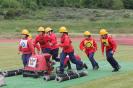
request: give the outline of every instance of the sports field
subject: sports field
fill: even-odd
[[[81,56],[82,60],[87,63],[87,64],[89,68],[87,71],[88,71],[88,76],[81,78],[76,79],[67,81],[60,83],[59,83],[54,80],[55,81],[50,81],[48,82],[43,80],[43,78],[33,79],[35,78],[23,78],[22,76],[18,76],[6,78],[6,83],[7,85],[2,88],[6,88],[45,88],[49,87],[50,88],[88,88],[88,87],[93,88],[132,88],[133,84],[133,78],[132,80],[133,74],[133,57],[132,53],[133,49],[133,43],[130,41],[133,41],[132,38],[128,38],[128,41],[121,37],[122,38],[115,38],[117,41],[119,45],[118,44],[118,49],[115,55],[116,58],[119,62],[122,68],[121,69],[119,72],[113,73],[111,72],[112,70],[111,66],[109,64],[106,60],[101,54],[100,49],[100,45],[97,46],[99,46],[98,50],[95,55],[95,57],[98,62],[100,66],[100,69],[97,71],[93,71],[90,63],[85,54],[79,50],[78,46],[79,44],[79,40],[82,38],[76,39],[73,38],[73,44],[75,48],[75,53],[76,53]],[[10,69],[21,68],[22,66],[21,59],[20,55],[17,54],[17,40],[7,40],[1,39],[0,42],[0,57],[1,55],[0,62],[1,60],[0,65],[2,70],[6,70]],[[74,66],[73,67],[74,69]]]
[[[59,32],[60,27],[64,26],[67,30],[70,37],[71,37],[75,52],[77,54],[81,57],[82,61],[88,65],[88,76],[58,83],[56,80],[46,82],[42,77],[36,79],[34,78],[24,78],[22,75],[10,77],[5,77],[6,85],[1,88],[133,88],[133,0],[0,0],[0,71],[11,70],[23,68],[21,57],[18,53],[18,41],[22,37],[21,33],[23,29],[27,29],[32,35],[33,39],[34,39],[38,32],[37,33],[38,28],[43,27],[45,29],[48,27],[52,28],[57,35],[57,37],[60,37]],[[120,72],[112,72],[113,69],[102,54],[99,39],[100,36],[99,33],[101,29],[106,29],[108,33],[112,35],[118,45],[117,49],[114,56],[121,66]],[[91,64],[85,53],[80,50],[79,47],[80,42],[83,37],[83,33],[88,30],[93,37],[94,37],[98,44],[98,50],[95,54],[95,58],[101,68],[97,71],[92,70]],[[56,63],[55,67],[61,65],[58,63]],[[1,84],[1,76],[0,78],[0,86]],[[74,65],[71,66],[75,69]]]

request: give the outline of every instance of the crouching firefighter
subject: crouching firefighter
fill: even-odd
[[[104,50],[106,47],[106,58],[107,60],[113,68],[113,71],[111,72],[115,72],[119,71],[120,67],[120,66],[113,56],[115,52],[117,47],[116,43],[110,35],[109,37],[107,30],[105,29],[101,29],[99,34],[101,35],[100,41],[101,39],[101,46],[103,56],[104,54]]]
[[[72,42],[69,36],[68,37],[68,32],[66,28],[67,27],[60,27],[59,32],[62,34],[61,39],[61,43],[59,45],[62,49],[62,51],[60,55],[60,73],[63,74],[64,72],[64,66],[65,68],[64,62],[67,55],[68,55],[71,62],[75,64],[76,64],[77,70],[83,70],[81,69],[86,68],[87,70],[87,65],[82,62],[83,61],[76,60],[75,56],[74,55],[74,49],[72,45]]]
[[[93,70],[97,70],[99,67],[99,66],[95,59],[94,60],[94,55],[97,50],[97,46],[96,42],[92,37],[90,32],[89,31],[85,31],[84,33],[84,37],[85,37],[81,42],[79,48],[80,46],[80,50],[84,51],[88,57],[92,65],[93,69]]]
[[[30,37],[29,39],[29,31],[27,29],[23,29],[21,35],[22,33],[23,38],[20,40],[19,45],[19,54],[22,53],[22,59],[24,67],[27,65],[30,57],[31,56],[35,54],[34,49],[33,43],[31,39]]]
[[[52,59],[56,61],[56,62],[60,62],[60,58],[58,58],[59,47],[57,43],[57,38],[54,32],[53,33],[53,29],[49,27],[48,26],[45,30],[45,31],[48,35],[50,39],[49,41],[51,48],[50,54],[52,55]]]

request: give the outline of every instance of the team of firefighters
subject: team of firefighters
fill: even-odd
[[[22,37],[23,36],[19,43],[19,53],[22,53],[22,58],[23,64],[25,67],[28,63],[28,59],[29,61],[30,56],[35,55],[35,48],[37,48],[37,53],[39,54],[44,53],[48,53],[52,55],[52,59],[56,61],[56,62],[60,62],[60,73],[64,74],[64,67],[65,69],[64,63],[66,56],[69,56],[71,62],[75,64],[77,69],[77,70],[81,70],[84,68],[88,69],[87,68],[87,65],[81,61],[80,61],[75,58],[73,44],[72,46],[72,41],[68,34],[68,29],[65,27],[63,26],[59,28],[59,33],[61,34],[60,43],[58,44],[56,35],[53,30],[52,28],[48,27],[45,30],[44,27],[39,27],[37,31],[38,31],[38,35],[36,36],[34,40],[32,40],[32,36],[31,35],[27,29],[23,29],[21,35],[22,33]],[[100,34],[100,38],[102,54],[104,55],[104,50],[106,50],[106,56],[107,60],[110,64],[112,66],[113,70],[112,72],[116,72],[119,71],[120,67],[120,66],[113,56],[116,50],[117,46],[115,41],[108,33],[106,29],[101,29],[99,33]],[[94,70],[98,70],[99,68],[98,62],[94,59],[95,52],[97,51],[97,44],[95,40],[92,36],[90,32],[88,31],[83,32],[84,38],[81,42],[79,46],[80,50],[81,50],[86,53],[92,65],[93,69]],[[60,47],[62,50],[60,54],[60,56],[58,56],[59,50]]]

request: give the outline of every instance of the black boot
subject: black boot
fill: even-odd
[[[98,70],[99,68],[98,64],[97,66],[94,67],[93,70]]]
[[[83,67],[86,69],[88,69],[88,67],[84,62]]]
[[[121,66],[119,65],[118,64],[117,69],[121,69]]]
[[[118,72],[120,70],[118,68],[114,68],[112,72]]]

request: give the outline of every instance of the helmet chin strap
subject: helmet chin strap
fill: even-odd
[[[29,35],[25,35],[24,39],[25,38],[28,38]]]

